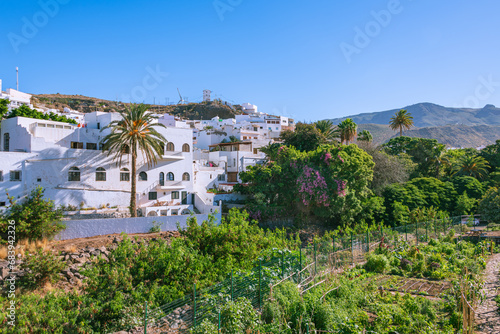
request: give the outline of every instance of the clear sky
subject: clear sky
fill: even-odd
[[[152,103],[178,102],[177,88],[191,101],[201,101],[203,89],[211,89],[216,96],[237,103],[249,102],[258,105],[260,111],[282,115],[308,121],[397,108],[420,102],[431,102],[447,106],[481,107],[487,104],[500,105],[500,2],[496,0],[471,1],[459,0],[364,0],[352,1],[316,0],[310,1],[284,0],[198,0],[141,1],[125,0],[18,0],[0,2],[0,77],[3,81],[3,90],[16,86],[15,66],[20,68],[20,90],[31,93],[79,94],[107,99]]]

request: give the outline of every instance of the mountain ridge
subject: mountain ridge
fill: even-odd
[[[337,124],[349,117],[358,124],[389,124],[390,119],[395,113],[401,109],[405,109],[412,114],[415,126],[420,128],[427,127],[450,125],[500,125],[500,109],[489,103],[482,108],[470,108],[446,107],[436,104],[427,102],[410,105],[402,108],[383,111],[362,113],[344,117],[331,119],[334,124]]]

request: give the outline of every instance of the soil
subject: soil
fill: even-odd
[[[485,282],[483,289],[483,291],[485,298],[484,302],[476,309],[477,315],[476,319],[477,329],[476,333],[484,334],[488,333],[500,333],[500,313],[495,300],[496,297],[500,288],[500,253],[494,255],[488,260],[486,268],[483,274],[483,278]]]
[[[117,238],[122,239],[122,236],[119,234],[112,234],[108,235],[104,235],[92,237],[74,239],[58,241],[52,241],[50,244],[51,248],[57,251],[67,250],[71,248],[78,249],[86,248],[87,246],[91,247],[98,248],[102,246],[108,246],[112,244],[114,239]],[[181,236],[178,231],[169,231],[167,232],[152,233],[134,234],[127,234],[132,239],[136,238],[139,240],[164,239],[168,239]]]

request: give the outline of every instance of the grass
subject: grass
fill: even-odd
[[[35,241],[25,240],[21,240],[17,243],[16,250],[16,255],[20,253],[23,257],[27,253],[32,253],[39,249],[47,250],[50,249],[49,243],[49,239],[43,238],[45,239]],[[8,254],[8,245],[2,245],[0,248],[0,259],[6,259]]]

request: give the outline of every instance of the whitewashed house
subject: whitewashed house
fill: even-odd
[[[38,185],[46,189],[45,194],[59,205],[71,205],[85,207],[98,207],[128,206],[130,198],[130,179],[137,176],[137,202],[143,215],[176,215],[199,211],[203,213],[211,213],[216,209],[210,203],[206,203],[194,192],[193,157],[193,130],[185,123],[172,123],[170,117],[162,117],[157,121],[167,126],[156,128],[167,140],[164,146],[164,152],[156,165],[149,167],[145,164],[143,156],[139,156],[136,176],[130,174],[131,168],[126,155],[120,165],[111,157],[101,151],[103,138],[109,133],[110,129],[103,130],[111,121],[121,118],[117,113],[93,112],[84,115],[85,124],[79,125],[20,117],[3,120],[1,125],[0,148],[0,205],[5,205],[7,201],[6,190],[17,199],[25,196]]]

